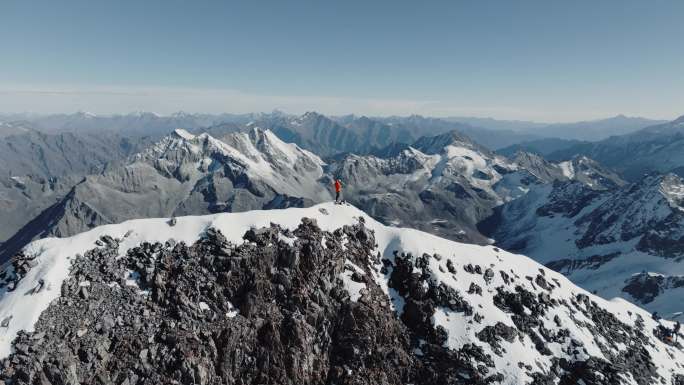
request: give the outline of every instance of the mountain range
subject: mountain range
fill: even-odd
[[[180,128],[140,152],[123,158],[123,153],[98,152],[96,147],[90,146],[94,153],[105,154],[111,161],[101,165],[98,159],[84,159],[80,164],[96,164],[95,171],[75,180],[78,171],[67,167],[43,169],[25,175],[7,177],[4,187],[7,203],[0,208],[5,216],[16,218],[3,224],[3,233],[9,235],[0,246],[0,259],[7,260],[30,240],[51,235],[68,236],[99,225],[137,218],[184,215],[309,205],[332,199],[329,191],[334,177],[345,180],[345,198],[386,223],[423,229],[452,239],[480,243],[491,242],[476,230],[477,223],[492,214],[493,208],[524,193],[530,184],[571,179],[584,175],[563,173],[560,166],[545,162],[535,162],[519,157],[517,162],[496,155],[457,132],[420,138],[411,145],[395,144],[369,155],[348,154],[325,162],[316,155],[293,144],[286,143],[268,129],[264,130],[251,123],[242,131],[230,130],[218,139],[206,133],[196,135]],[[71,162],[67,155],[79,152],[63,151],[49,156]],[[80,134],[62,133],[57,136],[39,133],[40,137],[54,138]],[[27,140],[26,134],[9,138],[8,146],[14,148],[15,137]],[[603,183],[595,177],[581,179],[586,183]],[[596,165],[592,165],[597,176],[607,175]],[[309,114],[306,119],[321,119]],[[43,164],[33,161],[27,164]]]
[[[509,121],[484,118],[453,117],[449,118],[433,118],[414,115],[403,117],[371,117],[351,115],[329,117],[311,111],[299,117],[276,110],[270,113],[224,114],[208,114],[179,112],[165,116],[149,112],[139,112],[115,115],[99,115],[86,112],[47,115],[27,114],[0,114],[0,123],[23,122],[40,131],[51,133],[68,131],[81,133],[110,131],[129,135],[158,137],[180,127],[189,130],[199,130],[213,134],[209,129],[237,130],[252,122],[257,122],[259,127],[270,129],[287,142],[294,142],[323,156],[341,152],[361,153],[373,148],[381,148],[394,142],[411,143],[420,137],[435,135],[457,130],[482,145],[494,150],[532,140],[552,138],[592,141],[604,139],[612,135],[622,135],[666,121],[619,115],[611,118],[573,123],[557,123],[553,124],[519,121]],[[0,138],[4,131],[0,124]],[[315,149],[306,146],[315,145]]]
[[[628,180],[635,181],[652,172],[666,173],[671,172],[681,175],[684,173],[683,165],[684,133],[684,115],[673,121],[648,127],[626,135],[613,137],[597,142],[590,142],[580,143],[552,152],[546,156],[550,159],[558,161],[580,154],[590,157],[618,171]]]
[[[500,131],[510,131],[525,135],[532,135],[538,138],[554,138],[568,140],[599,141],[612,136],[625,135],[650,126],[667,123],[665,120],[648,119],[640,117],[629,117],[622,114],[609,118],[585,121],[565,123],[544,123],[520,121],[510,121],[485,118],[451,117],[444,120],[465,123],[477,127],[485,127],[489,129]]]
[[[682,319],[684,280],[684,181],[676,174],[684,165],[677,151],[683,118],[594,142],[557,137],[536,139],[519,127],[478,128],[468,123],[416,116],[379,118],[353,116],[329,117],[313,112],[294,117],[277,111],[267,114],[223,115],[177,114],[167,117],[144,113],[107,117],[85,114],[31,117],[0,123],[0,258],[6,271],[0,273],[0,325],[13,337],[4,341],[4,379],[29,383],[46,375],[49,381],[81,381],[94,371],[116,383],[137,383],[128,362],[142,360],[136,371],[163,383],[174,377],[197,383],[256,375],[231,370],[237,361],[200,342],[201,360],[179,344],[163,344],[169,334],[169,319],[195,334],[184,336],[199,341],[219,329],[211,341],[217,346],[240,346],[251,359],[285,362],[284,346],[310,346],[294,349],[296,360],[321,360],[314,369],[293,376],[305,382],[315,378],[352,379],[396,372],[396,381],[416,383],[638,383],[684,383],[678,345],[663,344],[657,324],[647,313],[656,311],[669,319]],[[344,204],[331,204],[333,180],[342,179]],[[386,336],[370,343],[364,339],[373,324]],[[135,341],[145,334],[157,336],[146,350]],[[366,367],[378,353],[390,364]],[[296,340],[255,337],[262,335],[297,335]],[[344,346],[353,346],[365,356],[360,362]],[[118,345],[118,328],[132,337]],[[492,143],[514,144],[494,152]],[[350,308],[358,312],[353,321],[345,320]],[[113,309],[129,314],[119,322]],[[382,353],[402,358],[398,365]],[[317,308],[295,305],[316,302]],[[535,261],[503,250],[523,253]],[[184,357],[182,365],[169,357]],[[313,330],[328,330],[322,337]]]
[[[58,190],[65,195],[57,198],[58,194],[24,195],[24,199],[39,207],[46,206],[45,201],[57,200],[19,229],[0,246],[0,259],[6,260],[33,238],[49,236],[68,236],[102,224],[115,223],[134,218],[168,216],[285,207],[330,199],[330,194],[316,182],[323,174],[320,158],[292,144],[286,144],[269,132],[255,129],[249,132],[232,133],[220,141],[206,134],[195,136],[184,130],[178,129],[147,149],[128,158],[123,164],[106,168],[100,173],[88,175],[66,191],[62,184]],[[22,186],[15,185],[9,187],[22,190]],[[20,207],[9,207],[16,212]]]

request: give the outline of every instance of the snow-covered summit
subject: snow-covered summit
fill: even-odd
[[[211,172],[219,170],[230,170],[229,174],[244,174],[252,181],[270,186],[276,192],[293,196],[303,197],[317,201],[328,198],[330,194],[317,181],[322,177],[324,163],[318,156],[291,143],[285,143],[269,130],[263,130],[255,126],[246,131],[230,133],[219,139],[205,133],[194,135],[183,129],[177,129],[147,150],[135,156],[136,160],[152,162],[159,168],[166,170],[172,175],[178,173],[174,170],[183,169],[183,175],[192,172],[186,168],[191,166],[205,172]]]
[[[295,229],[304,217],[313,218],[321,229],[332,232],[342,227],[358,224],[361,219],[366,228],[373,231],[376,247],[368,252],[369,259],[340,277],[352,301],[364,301],[364,293],[373,285],[382,289],[403,322],[413,328],[416,322],[427,322],[439,334],[444,334],[444,348],[472,358],[495,383],[512,384],[530,383],[541,378],[554,382],[562,379],[599,384],[591,379],[607,377],[613,383],[673,383],[684,374],[684,354],[680,347],[666,345],[652,334],[657,325],[647,312],[623,300],[606,301],[575,286],[562,275],[543,267],[526,257],[505,252],[494,247],[460,244],[415,230],[384,226],[354,207],[344,205],[322,204],[312,207],[176,218],[172,226],[168,218],[133,220],[114,225],[105,225],[69,238],[48,238],[33,242],[25,248],[23,263],[7,269],[0,295],[0,319],[10,319],[2,330],[4,337],[0,342],[0,355],[5,356],[12,352],[10,343],[20,330],[31,330],[43,311],[60,296],[60,287],[69,274],[69,263],[105,239],[110,244],[114,242],[120,257],[143,242],[163,244],[169,240],[193,244],[212,228],[221,232],[229,243],[242,244],[245,231],[275,224],[284,229]],[[429,300],[435,311],[426,321],[411,318],[423,313],[415,306],[426,306]],[[430,352],[429,342],[416,340],[414,354],[420,357]],[[398,271],[405,271],[418,286],[406,287],[399,284]],[[238,308],[236,323],[250,315]],[[434,301],[424,296],[442,292]],[[283,238],[289,245],[297,238]],[[360,282],[354,275],[368,276]],[[382,260],[372,258],[377,253]]]
[[[180,139],[189,140],[193,140],[195,137],[196,136],[190,133],[187,130],[180,128],[174,130],[174,134],[180,138]]]

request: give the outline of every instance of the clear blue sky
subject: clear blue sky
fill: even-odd
[[[333,113],[464,115],[556,121],[605,117],[620,113],[658,118],[673,118],[684,113],[684,1],[607,1],[507,1],[242,1],[60,1],[3,0],[0,4],[0,112],[47,112],[85,110],[101,113],[149,110],[166,113],[176,110],[215,112],[268,111],[277,108],[296,113],[311,110]]]

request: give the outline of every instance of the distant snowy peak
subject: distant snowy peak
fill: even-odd
[[[232,156],[239,160],[246,158],[253,162],[270,161],[280,161],[292,166],[299,160],[304,158],[309,162],[320,166],[325,163],[316,155],[299,147],[295,144],[285,142],[281,140],[269,130],[263,130],[253,125],[247,132],[235,132],[218,139],[206,133],[195,135],[184,129],[175,129],[173,133],[165,137],[153,146],[145,155],[153,155],[162,156],[168,151],[182,150],[192,154],[210,156],[214,154],[219,154],[225,156]]]
[[[244,174],[253,182],[263,183],[269,186],[275,191],[292,196],[317,200],[330,198],[324,187],[319,185],[318,180],[323,174],[324,163],[318,156],[291,143],[285,143],[269,130],[264,130],[254,126],[243,132],[234,132],[218,139],[206,133],[195,135],[183,129],[177,129],[150,148],[135,157],[135,160],[148,162],[170,174],[175,174],[174,170],[181,169],[190,165],[204,172],[230,169],[230,175]]]
[[[455,147],[466,148],[488,154],[491,152],[487,149],[475,143],[467,137],[456,131],[451,131],[440,135],[422,137],[412,144],[412,146],[427,154],[437,154],[443,152],[449,147]]]
[[[298,117],[292,117],[293,121],[297,121],[302,122],[307,121],[326,120],[330,120],[330,118],[320,113],[313,111],[307,111],[302,115]]]
[[[529,152],[519,151],[513,159],[513,163],[529,172],[536,177],[545,182],[550,182],[561,179],[569,179],[570,175],[574,176],[574,170],[570,162],[559,166],[548,161],[539,155]]]
[[[456,131],[451,131],[440,135],[421,138],[411,145],[410,150],[418,151],[429,156],[438,156],[440,160],[433,171],[433,178],[449,175],[454,177],[458,176],[480,187],[490,187],[501,179],[502,175],[515,171],[518,167],[504,157],[498,155],[472,141],[467,137]]]
[[[668,174],[660,178],[660,190],[669,202],[670,206],[684,212],[684,180],[680,176],[673,174]]]
[[[385,157],[378,157],[371,155],[361,156],[363,155],[350,154],[340,161],[331,164],[330,171],[335,177],[340,177],[353,188],[362,189],[370,184],[377,183],[379,177],[391,177],[396,179],[394,189],[402,189],[401,184],[407,181],[416,181],[422,178],[428,178],[441,158],[437,155],[428,155],[411,147],[407,147],[391,156]]]
[[[178,138],[186,140],[193,140],[195,137],[196,136],[190,133],[187,130],[179,128],[174,130],[174,133]]]
[[[332,162],[327,168],[331,176],[341,178],[345,185],[344,194],[347,199],[386,223],[399,224],[429,231],[453,239],[483,244],[491,241],[476,231],[476,223],[485,218],[494,207],[527,191],[527,185],[531,180],[514,174],[517,169],[509,161],[488,151],[480,151],[479,147],[456,136],[448,135],[435,140],[426,138],[414,145],[391,145],[371,155],[348,154]]]
[[[276,119],[285,119],[286,123],[292,127],[302,129],[312,129],[319,125],[323,122],[326,124],[335,123],[324,115],[318,113],[313,111],[309,111],[299,116],[276,116],[271,118]]]
[[[666,257],[684,255],[684,249],[680,249],[684,244],[684,211],[682,207],[682,201],[684,197],[684,184],[680,176],[670,175],[653,175],[645,177],[642,181],[623,187],[612,194],[608,194],[608,198],[589,214],[579,220],[578,223],[587,223],[591,232],[587,232],[578,244],[583,246],[598,243],[608,243],[612,241],[625,241],[639,238],[639,242],[635,247],[650,253]]]
[[[292,167],[302,166],[306,167],[321,166],[325,164],[318,156],[309,151],[303,149],[293,143],[287,143],[280,139],[271,131],[267,129],[266,130],[253,126],[247,132],[233,133],[222,138],[223,142],[236,148],[249,155],[256,157],[262,156],[271,163]]]
[[[362,171],[358,166],[362,161],[368,165],[372,164],[377,166],[377,171],[384,175],[403,174],[413,174],[408,180],[416,182],[423,174],[428,176],[426,189],[432,188],[436,184],[450,184],[455,180],[481,188],[491,189],[494,184],[501,179],[502,174],[514,171],[516,167],[502,157],[496,155],[472,142],[454,131],[437,137],[425,137],[410,145],[396,144],[379,151],[377,156],[364,156],[349,154],[340,164],[352,170]],[[396,183],[404,183],[398,179]]]
[[[521,151],[516,154],[513,162],[518,166],[527,170],[532,174],[547,183],[559,180],[575,180],[585,184],[593,189],[600,190],[613,189],[626,183],[615,173],[602,166],[597,162],[584,156],[578,156],[568,161],[557,163],[553,163],[548,161],[539,155],[527,152]]]
[[[161,118],[162,116],[156,113],[148,111],[134,111],[126,115],[129,117],[134,118],[148,118],[152,119]]]
[[[599,190],[612,189],[624,185],[625,183],[616,173],[604,167],[597,162],[584,156],[576,156],[566,165],[572,176],[568,179],[577,180],[584,183],[590,187]]]

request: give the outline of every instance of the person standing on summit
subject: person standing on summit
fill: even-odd
[[[342,184],[340,180],[336,178],[334,184],[336,196],[335,199],[335,203],[339,203],[341,202],[340,200],[341,196]]]

